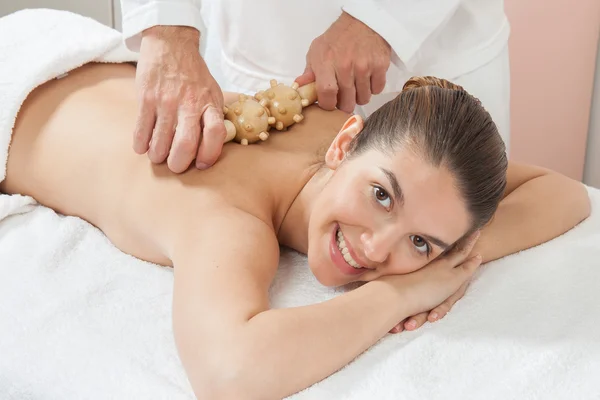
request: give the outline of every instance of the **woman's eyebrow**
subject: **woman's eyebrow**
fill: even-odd
[[[425,234],[420,234],[418,235],[422,237],[439,247],[444,251],[450,247],[451,246],[442,240],[436,237]]]
[[[398,180],[396,176],[393,172],[382,167],[380,167],[380,169],[386,176],[392,188],[396,201],[400,203],[404,203],[404,198],[403,193],[399,184]]]

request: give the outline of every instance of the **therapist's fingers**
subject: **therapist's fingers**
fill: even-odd
[[[169,169],[175,173],[181,173],[188,169],[190,165],[196,156],[201,133],[200,121],[197,114],[183,114],[179,115],[172,147],[167,162]]]
[[[365,105],[370,101],[371,97],[371,80],[370,76],[367,71],[363,72],[358,70],[358,67],[355,72],[356,101],[357,105]]]
[[[148,152],[148,156],[153,163],[160,164],[166,160],[170,151],[175,129],[175,119],[176,111],[174,111],[169,107],[164,107],[158,115]]]
[[[315,82],[315,75],[310,66],[307,66],[303,74],[299,76],[299,77],[295,79],[295,82],[298,83],[299,87],[301,87],[310,83]]]
[[[338,101],[337,108],[345,112],[350,113],[354,110],[356,103],[356,92],[354,74],[352,60],[342,60],[337,63],[336,68],[336,74],[338,89]]]
[[[381,68],[377,68],[379,69],[374,69],[371,75],[371,93],[376,95],[381,93],[384,90],[386,82],[386,72],[388,71]]]
[[[150,142],[155,124],[156,120],[155,107],[153,99],[144,99],[141,103],[134,130],[133,141],[133,148],[136,153],[141,154],[145,154],[149,149]]]
[[[217,160],[221,154],[227,132],[224,123],[224,118],[222,110],[212,106],[208,106],[202,116],[203,126],[202,136],[196,159],[196,167],[200,169],[205,169],[213,165]]]
[[[322,63],[318,67],[312,66],[315,74],[318,103],[321,108],[329,111],[334,110],[337,104],[338,94],[339,89],[338,88],[335,70],[332,63]]]
[[[351,86],[345,87],[340,87],[338,93],[338,103],[337,107],[338,109],[347,113],[352,113],[356,105],[356,90],[353,84]]]

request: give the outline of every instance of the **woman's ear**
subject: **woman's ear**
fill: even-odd
[[[333,141],[327,151],[325,158],[325,162],[328,167],[332,169],[336,169],[339,166],[346,156],[351,142],[354,137],[362,131],[364,124],[362,118],[357,115],[352,115],[344,124],[338,134]]]

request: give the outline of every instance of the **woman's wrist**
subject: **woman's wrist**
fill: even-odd
[[[401,319],[408,317],[411,309],[410,296],[408,296],[405,280],[402,275],[388,275],[367,283],[375,287],[377,292],[386,295],[385,297],[393,299],[393,304],[389,305],[395,309],[393,320],[394,318],[395,324]]]

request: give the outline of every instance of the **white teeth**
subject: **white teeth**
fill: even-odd
[[[337,241],[338,247],[342,254],[345,261],[352,267],[357,269],[362,268],[351,256],[348,249],[347,249],[344,238],[341,232],[342,231],[338,229],[337,234]]]

